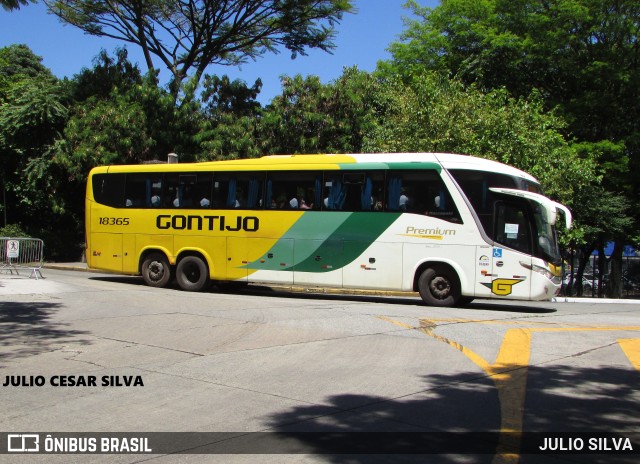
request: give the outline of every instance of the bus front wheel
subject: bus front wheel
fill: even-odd
[[[164,255],[158,253],[154,253],[147,256],[142,265],[142,269],[141,269],[143,278],[146,284],[152,287],[165,287],[168,283],[171,277],[171,270],[168,261]]]
[[[459,302],[461,295],[459,281],[456,272],[445,266],[434,266],[423,271],[418,280],[418,290],[423,300],[430,306],[449,307],[454,306]]]
[[[186,291],[198,291],[204,288],[208,281],[208,269],[206,263],[200,258],[196,256],[186,256],[179,261],[176,270],[176,278],[179,286]]]

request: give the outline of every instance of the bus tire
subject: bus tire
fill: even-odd
[[[431,306],[446,307],[451,307],[457,304],[461,296],[459,280],[456,273],[450,268],[446,266],[434,266],[424,270],[420,276],[418,282],[418,288],[420,295],[427,305]]]
[[[152,253],[147,256],[142,265],[141,270],[142,277],[148,286],[161,288],[166,286],[169,282],[171,278],[171,270],[168,261],[164,255],[160,253]]]
[[[176,270],[176,279],[180,288],[186,291],[201,291],[209,281],[208,268],[205,262],[200,257],[191,255],[190,256],[186,256],[179,261]]]

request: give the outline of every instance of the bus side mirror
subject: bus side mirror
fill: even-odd
[[[559,203],[555,202],[553,202],[555,207],[554,214],[554,216],[557,216],[557,211],[559,210],[563,213],[565,220],[565,225],[567,229],[570,229],[572,224],[572,215],[569,209],[565,206]]]
[[[544,208],[546,209],[547,217],[547,223],[551,225],[555,225],[557,220],[557,209],[555,208]]]

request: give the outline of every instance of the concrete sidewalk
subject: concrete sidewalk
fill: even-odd
[[[371,295],[378,296],[404,296],[408,297],[417,295],[413,292],[386,291],[376,290],[342,289],[338,288],[326,288],[278,285],[272,285],[271,288],[296,292],[311,293],[320,292],[330,294]],[[636,299],[622,299],[592,298],[584,297],[580,298],[574,297],[555,297],[550,301],[561,303],[573,303],[628,304],[640,304],[640,300]],[[97,272],[106,272],[104,271],[93,271],[89,269],[86,263],[78,262],[70,262],[68,263],[45,263],[44,268],[52,269]]]

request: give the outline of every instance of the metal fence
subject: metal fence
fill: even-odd
[[[622,258],[622,298],[635,299],[640,298],[640,256],[626,256]],[[598,256],[591,256],[588,263],[585,268],[582,280],[583,294],[584,297],[596,297],[598,293],[599,278],[598,267]],[[569,266],[569,270],[565,270],[563,282],[563,296],[574,296],[576,293],[577,276],[572,272],[577,269],[578,261],[576,257],[572,266]],[[603,280],[603,289],[606,297],[609,293],[608,286],[610,268],[610,263],[607,263],[606,270]]]
[[[42,278],[41,269],[43,265],[43,249],[44,247],[42,239],[26,238],[0,237],[0,273],[7,273],[19,275],[19,270],[28,270],[31,272],[30,277],[37,279]]]

